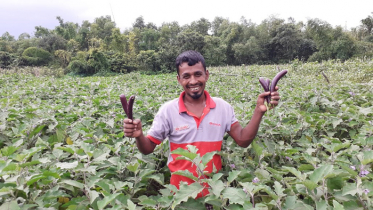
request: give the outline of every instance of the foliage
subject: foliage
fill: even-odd
[[[59,60],[64,68],[65,67],[69,64],[69,63],[71,59],[71,53],[64,50],[56,50],[54,54]]]
[[[28,47],[22,54],[22,60],[23,58],[26,65],[37,66],[44,65],[48,63],[50,61],[51,55],[49,52],[44,50],[40,48],[34,47]]]
[[[110,71],[118,73],[128,73],[137,70],[138,67],[136,63],[131,60],[129,55],[124,53],[110,53],[112,52],[106,54],[106,55],[110,64]]]
[[[52,53],[57,50],[64,50],[66,49],[67,41],[59,35],[52,34],[42,37],[39,41],[38,47],[43,48],[43,49],[48,51],[48,52]]]
[[[61,54],[61,50],[71,53],[71,59],[64,60],[59,57],[48,64],[64,68],[72,61],[77,60],[81,63],[87,62],[87,68],[78,71],[93,74],[100,72],[124,72],[126,68],[128,73],[137,69],[155,73],[174,71],[174,59],[181,52],[187,50],[197,50],[205,56],[207,66],[243,65],[258,64],[272,64],[289,63],[296,59],[303,61],[318,62],[336,59],[344,61],[356,57],[372,57],[370,46],[372,39],[372,17],[370,16],[361,20],[361,25],[350,30],[344,29],[340,26],[333,27],[328,23],[319,19],[310,19],[305,23],[296,21],[292,18],[285,20],[272,15],[260,23],[256,24],[242,16],[239,22],[232,22],[227,18],[217,17],[211,22],[204,18],[194,21],[189,24],[181,25],[177,22],[163,23],[159,27],[151,22],[146,22],[142,16],[136,18],[131,28],[121,31],[109,15],[95,18],[93,22],[85,20],[81,24],[63,21],[62,17],[57,16],[58,25],[53,29],[49,29],[42,26],[35,26],[34,38],[26,33],[21,34],[17,40],[6,31],[0,38],[0,51],[8,52],[14,57],[21,57],[22,52],[29,47],[37,47],[49,51],[52,55]],[[82,60],[76,57],[79,51],[96,54],[90,60]],[[22,58],[15,61],[13,66],[30,65]],[[113,67],[110,71],[109,66]]]
[[[194,162],[199,168],[197,182],[192,185],[180,184],[180,190],[169,184],[170,173],[167,167],[168,145],[167,141],[156,147],[155,152],[148,155],[140,154],[133,139],[123,137],[122,121],[125,116],[119,101],[119,94],[136,95],[137,99],[134,108],[134,117],[142,119],[145,131],[149,129],[155,114],[163,103],[179,96],[181,90],[173,74],[144,75],[134,72],[113,77],[45,77],[41,75],[23,73],[35,71],[37,67],[21,70],[1,70],[0,91],[0,209],[204,209],[203,203],[209,203],[216,209],[331,209],[371,209],[373,196],[372,173],[373,120],[372,60],[331,61],[319,63],[304,63],[297,61],[287,65],[280,65],[279,69],[288,69],[289,73],[279,83],[281,98],[280,104],[263,117],[257,137],[248,148],[240,148],[229,136],[225,137],[222,150],[223,169],[213,174],[202,174],[204,166],[211,158],[211,154],[200,157],[194,147],[177,151],[181,158]],[[209,67],[211,74],[206,88],[211,95],[223,98],[233,106],[236,116],[243,125],[249,121],[255,108],[257,95],[263,90],[257,80],[260,76],[272,78],[278,71],[275,65]],[[208,182],[210,195],[199,199],[193,199],[204,187],[200,183]],[[186,172],[177,172],[187,176],[191,175]],[[322,74],[330,80],[328,84]],[[200,179],[208,175],[210,179]]]
[[[15,56],[7,52],[1,51],[0,52],[0,68],[6,68],[10,67],[13,63],[15,59]]]
[[[140,66],[140,69],[144,70],[148,70],[153,71],[155,72],[160,70],[159,55],[153,50],[149,50],[145,51],[140,51],[140,52],[137,56],[137,60]]]

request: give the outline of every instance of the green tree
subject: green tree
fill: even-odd
[[[29,47],[31,48],[27,48],[22,54],[22,57],[25,65],[37,66],[44,65],[50,62],[51,54],[47,51],[43,49],[35,47]]]
[[[36,38],[40,38],[48,36],[52,33],[50,30],[44,27],[40,26],[36,26],[35,28],[36,32],[35,30],[35,36]]]
[[[373,16],[370,15],[366,18],[361,20],[362,25],[365,30],[366,30],[366,34],[369,35],[373,34]]]
[[[80,46],[80,50],[88,50],[89,48],[89,41],[92,36],[92,32],[90,31],[91,25],[90,21],[84,20],[80,28],[79,27],[78,32],[76,40],[79,44]]]
[[[145,51],[140,51],[140,52],[137,56],[137,60],[139,64],[139,68],[143,70],[159,71],[160,70],[159,59],[158,53],[157,53],[153,50],[149,50]]]
[[[225,64],[226,62],[226,53],[227,47],[222,41],[219,37],[207,35],[204,37],[205,43],[203,50],[206,63],[207,66],[220,66]]]
[[[79,25],[75,23],[69,22],[64,23],[63,19],[59,16],[57,16],[57,20],[58,20],[60,25],[55,28],[56,33],[62,37],[66,40],[75,39],[77,35],[78,31]]]
[[[136,28],[140,29],[140,30],[145,28],[146,27],[144,19],[141,15],[140,17],[136,18],[136,19],[132,26],[134,27],[132,28]]]
[[[180,52],[188,50],[193,50],[201,52],[203,54],[204,54],[203,49],[205,44],[204,40],[204,36],[196,32],[192,31],[184,31],[177,35],[176,47],[177,46],[178,47]]]
[[[211,28],[211,24],[207,19],[203,18],[201,18],[201,19],[197,21],[193,21],[189,27],[188,27],[189,29],[198,33],[204,36],[208,34]]]
[[[111,39],[112,40],[110,44],[110,49],[115,52],[124,53],[128,51],[129,47],[128,40],[128,36],[120,33],[120,32],[119,28],[114,28],[112,32]]]
[[[294,24],[290,23],[286,24],[283,24],[277,27],[276,28],[274,34],[275,36],[270,40],[272,60],[276,62],[281,61],[289,61],[294,59],[297,55],[300,48],[302,37],[300,30],[298,30]]]
[[[0,40],[11,42],[11,41],[15,41],[15,40],[14,36],[10,35],[10,33],[9,32],[5,32],[5,34],[4,32],[0,38]]]
[[[6,68],[10,67],[13,63],[15,59],[15,56],[12,54],[7,52],[1,51],[0,52],[0,68]]]
[[[54,34],[51,34],[47,36],[43,36],[39,41],[38,47],[42,48],[50,52],[50,53],[54,53],[54,51],[59,50],[64,50],[66,49],[67,41],[62,37],[58,35]]]
[[[32,38],[31,37],[28,33],[23,33],[18,36],[18,41],[28,39]]]
[[[115,28],[115,23],[112,21],[110,16],[107,16],[105,17],[102,16],[98,18],[95,18],[94,22],[90,26],[92,34],[92,37],[97,38],[104,40],[105,45],[109,46],[111,41],[112,29]]]
[[[158,41],[160,37],[160,33],[159,31],[152,28],[143,28],[145,29],[141,30],[139,46],[140,50],[146,51],[149,50],[158,50],[158,46],[159,42]]]
[[[335,59],[339,59],[343,61],[344,61],[350,58],[355,54],[356,46],[355,41],[348,35],[344,33],[340,36],[336,40],[332,42],[331,46],[332,52],[332,58]]]
[[[56,50],[54,53],[54,54],[58,59],[63,67],[66,67],[69,63],[71,59],[71,53],[67,51],[63,50]]]
[[[241,64],[253,64],[257,62],[261,56],[262,51],[261,50],[259,44],[257,40],[253,35],[246,43],[237,43],[233,45],[233,49],[237,62]]]

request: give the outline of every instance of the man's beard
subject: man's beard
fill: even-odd
[[[194,99],[198,99],[202,96],[203,92],[199,93],[191,94],[188,95],[190,96]]]

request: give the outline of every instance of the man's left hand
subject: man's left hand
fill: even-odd
[[[267,106],[263,103],[265,103],[265,97],[271,94],[271,99],[269,107],[269,109],[271,109],[278,105],[280,98],[278,91],[278,87],[276,85],[274,92],[266,92],[262,93],[258,96],[257,103],[257,108],[263,113],[265,113],[267,110]]]

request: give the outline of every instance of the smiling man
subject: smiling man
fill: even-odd
[[[232,106],[221,98],[213,97],[204,89],[209,78],[209,72],[206,68],[205,61],[202,55],[195,51],[187,51],[182,53],[176,58],[177,80],[184,90],[179,97],[162,105],[155,118],[147,136],[144,136],[140,119],[132,120],[124,119],[124,130],[125,136],[136,138],[136,143],[139,150],[144,154],[148,154],[153,152],[155,147],[165,139],[169,139],[170,151],[180,148],[186,149],[188,145],[195,145],[198,149],[198,153],[202,156],[209,152],[216,151],[220,151],[225,133],[229,134],[239,146],[246,147],[250,145],[257,133],[260,123],[262,117],[268,108],[264,105],[265,96],[271,94],[271,102],[274,106],[278,105],[279,95],[277,91],[277,86],[275,92],[265,92],[258,95],[257,104],[250,122],[243,128],[238,122],[235,116]],[[176,160],[177,155],[169,153],[168,162],[168,166],[171,172],[182,170],[188,170],[197,176],[196,170],[196,166],[185,160]],[[206,171],[212,174],[214,166],[219,171],[222,167],[221,157],[216,154],[207,166]],[[170,182],[178,188],[181,181],[193,184],[193,180],[183,176],[172,174]],[[209,194],[206,187],[198,197]]]

